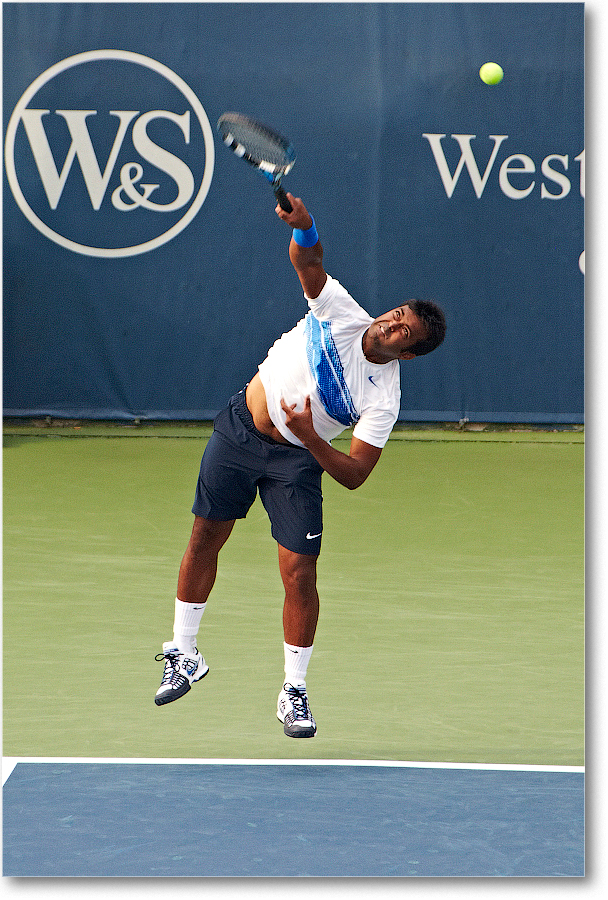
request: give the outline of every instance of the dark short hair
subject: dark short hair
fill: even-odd
[[[441,308],[434,301],[410,299],[404,304],[409,306],[426,328],[427,335],[425,339],[418,341],[408,349],[417,356],[428,354],[443,342],[446,332],[446,323],[445,316]]]

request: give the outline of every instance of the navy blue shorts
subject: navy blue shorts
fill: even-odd
[[[318,556],[321,547],[322,515],[321,467],[307,449],[278,442],[258,431],[254,426],[251,414],[246,404],[244,390],[231,398],[227,407],[214,420],[214,430],[203,455],[193,508],[194,515],[213,520],[228,521],[245,517],[258,493],[271,522],[271,535],[282,546],[296,553]]]

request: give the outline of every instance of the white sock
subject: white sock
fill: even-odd
[[[313,646],[303,648],[294,646],[284,642],[285,666],[285,682],[291,684],[295,687],[305,687],[307,669],[311,656],[313,650]]]
[[[183,602],[176,598],[175,603],[174,632],[173,637],[175,645],[183,652],[193,652],[196,648],[196,638],[199,628],[201,619],[205,609],[206,604],[196,604]]]

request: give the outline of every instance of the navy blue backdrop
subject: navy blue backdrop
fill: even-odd
[[[402,420],[573,423],[583,420],[584,7],[582,3],[248,4],[4,4],[4,403],[6,415],[99,418],[205,419],[252,376],[271,343],[305,313],[305,305],[288,257],[289,229],[275,216],[272,192],[263,178],[232,155],[218,140],[214,123],[229,108],[257,116],[287,134],[296,146],[297,163],[284,182],[313,211],[325,250],[326,267],[374,317],[410,297],[434,297],[446,310],[450,330],[444,345],[431,355],[402,365]],[[506,71],[503,83],[492,87],[481,82],[477,71],[485,61],[498,61]]]

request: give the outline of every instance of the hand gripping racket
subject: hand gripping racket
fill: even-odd
[[[289,141],[272,129],[249,117],[235,112],[227,112],[220,117],[217,126],[224,142],[235,154],[261,171],[272,185],[275,196],[282,209],[288,212],[292,212],[292,207],[281,184],[282,177],[290,171],[295,161],[295,150]]]

